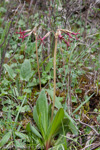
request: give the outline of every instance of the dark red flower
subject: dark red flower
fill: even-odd
[[[36,39],[41,41],[40,44],[43,43],[43,46],[45,44],[44,41],[45,37],[46,39],[45,35],[42,39],[39,35],[39,39]]]
[[[75,35],[76,39],[77,40],[78,40],[77,35],[81,33],[76,32],[78,33],[71,32],[73,33],[70,34]]]
[[[58,36],[59,40],[62,40],[60,41],[64,40],[64,35],[63,37],[60,33]]]
[[[20,34],[19,40],[20,39],[22,39],[23,42],[25,40],[23,39],[31,34],[31,32],[25,35],[25,33],[30,32],[28,31],[32,31],[30,30],[21,31],[21,27],[20,29],[20,32],[16,32],[16,34]]]
[[[67,34],[69,38],[74,38],[70,35],[72,34],[67,32],[66,34]]]
[[[59,40],[61,40],[62,42],[62,40],[66,43],[67,47],[70,47],[70,42],[65,39],[64,36],[63,37],[60,33],[58,36]]]
[[[66,42],[67,47],[70,47],[70,42],[64,39],[65,44]]]

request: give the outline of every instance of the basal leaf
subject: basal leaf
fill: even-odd
[[[38,137],[41,138],[42,138],[42,137],[39,132],[38,132],[34,126],[30,125],[30,128],[33,133],[34,134]]]
[[[11,131],[9,132],[7,132],[3,137],[0,142],[0,147],[2,147],[7,143],[11,136]]]
[[[49,141],[51,137],[56,133],[59,128],[64,117],[64,112],[63,108],[60,108],[56,114],[50,126],[49,126],[47,134],[47,135]]]
[[[36,103],[36,108],[34,108],[33,113],[33,117],[41,131],[43,135],[43,136],[47,133],[48,123],[48,105],[46,95],[44,90],[42,90]]]
[[[28,81],[32,75],[31,64],[30,65],[30,60],[26,59],[25,60],[22,65],[21,68],[20,74],[21,80],[23,80]]]
[[[36,106],[34,106],[33,111],[33,118],[37,125],[40,130],[39,118],[39,116],[37,112]]]

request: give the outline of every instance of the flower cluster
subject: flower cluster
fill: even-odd
[[[20,32],[16,32],[16,34],[20,34],[19,40],[20,39],[22,39],[23,42],[26,36],[27,37],[32,33],[30,31],[30,30],[21,31],[21,27],[20,30]],[[25,33],[28,33],[26,32],[30,32],[30,33],[29,33],[25,35]]]
[[[71,35],[75,35],[76,40],[78,40],[77,35],[81,33],[76,32],[78,33],[71,32],[67,32],[64,34],[67,34],[68,38],[68,39],[67,41],[61,33],[58,35],[59,40],[62,41],[63,40],[65,44],[66,42],[67,47],[70,47],[70,43],[73,42],[70,40],[75,38]]]
[[[59,31],[58,37],[60,41],[64,41],[65,44],[66,42],[67,48],[70,47],[70,44],[74,38],[75,39],[78,40],[77,35],[81,33],[76,32],[78,33],[71,32],[67,30],[62,29],[57,31]],[[21,34],[20,35],[19,39],[23,39],[21,40],[24,41],[25,37],[30,36],[28,35],[32,35],[31,34],[34,30],[31,31],[29,28],[29,30],[21,31],[21,27],[20,30],[20,32],[16,32],[17,34]],[[50,32],[48,32],[42,39],[39,35],[39,39],[36,40],[40,40],[40,45],[42,42],[44,46],[44,42],[45,38],[49,36],[50,34]],[[65,36],[61,34],[61,32],[65,33],[68,37],[67,41],[64,37]],[[25,33],[27,33],[28,31],[29,33],[25,35]],[[74,34],[75,38],[73,36]],[[71,39],[72,39],[72,40],[71,41]]]

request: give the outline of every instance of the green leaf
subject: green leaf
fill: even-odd
[[[18,22],[18,23],[20,26],[24,26],[25,24],[25,23],[21,18]]]
[[[3,7],[0,7],[0,12],[2,13],[6,13],[7,10]]]
[[[25,149],[26,147],[25,143],[18,140],[15,140],[16,145],[17,149]]]
[[[65,112],[66,122],[67,126],[69,126],[69,128],[73,134],[77,135],[78,134],[78,130],[75,122],[68,114],[69,113]]]
[[[13,71],[13,70],[9,65],[5,64],[4,65],[4,66],[9,75],[9,77],[13,79],[13,81],[16,75]]]
[[[20,112],[26,112],[30,111],[30,109],[29,105],[26,105],[22,107],[18,105],[19,106],[16,106],[18,112],[20,109]]]
[[[33,117],[42,134],[43,137],[46,135],[48,126],[48,106],[47,99],[45,93],[45,92],[46,91],[42,90],[36,103],[36,107],[35,105],[33,112]]]
[[[26,127],[27,132],[33,131],[31,132],[37,136],[37,137],[42,138],[42,137],[35,127],[30,124],[30,122],[29,122]]]
[[[63,108],[60,108],[56,114],[53,120],[48,129],[47,135],[48,139],[49,141],[51,137],[56,133],[59,128],[64,117],[64,112]]]
[[[26,59],[25,60],[22,65],[21,68],[20,74],[21,80],[23,80],[28,81],[32,75],[31,67],[30,60]]]
[[[9,132],[5,134],[3,138],[1,139],[0,143],[0,147],[2,147],[7,143],[10,138],[12,133],[11,132],[10,130]]]
[[[16,130],[15,135],[21,138],[22,139],[30,140],[29,139],[27,135],[17,131]]]
[[[1,35],[0,46],[2,44],[5,39],[5,37],[8,32],[11,22],[11,21],[7,23],[4,29],[2,34]],[[5,42],[4,46],[6,44],[6,40]]]
[[[36,123],[39,129],[39,124],[40,126],[39,121],[39,117],[37,111],[36,106],[34,106],[33,111],[33,118]]]
[[[37,137],[42,138],[42,137],[38,131],[37,131],[35,127],[30,124],[30,128],[34,135],[35,134]]]
[[[53,66],[53,60],[51,58],[47,65],[45,70],[47,71],[45,72],[49,72],[50,70]]]
[[[27,132],[31,132],[30,123],[30,121],[26,126],[26,130]]]

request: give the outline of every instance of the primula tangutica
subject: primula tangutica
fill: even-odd
[[[65,29],[57,29],[56,33],[55,34],[55,42],[54,57],[54,89],[53,104],[52,109],[51,120],[52,120],[54,112],[55,101],[56,85],[56,58],[57,44],[58,38],[62,43],[62,41],[66,44],[67,48],[71,46],[71,44],[70,46],[71,42],[75,39],[78,40],[77,35],[81,33],[76,32],[78,33],[76,33]],[[35,34],[36,40],[36,54],[37,52],[37,40],[40,40],[40,45],[42,42],[44,46],[44,40],[49,36],[52,31],[48,32],[47,33],[42,39],[39,35],[39,39],[37,38],[36,31],[35,32],[33,28],[33,30],[28,29],[30,30],[21,31],[21,30],[20,28],[20,32],[16,32],[17,34],[21,34],[20,35],[19,39],[23,38],[22,39],[23,42],[25,37],[26,39],[26,37],[31,35],[33,33]],[[40,85],[40,91],[41,89],[41,82],[40,77],[39,66],[38,59],[38,55],[37,53],[37,58],[38,70]],[[67,38],[66,40],[66,36],[65,37],[63,36],[65,35],[68,35],[67,36]],[[25,33],[27,33],[28,31],[29,33],[25,35]],[[75,38],[73,37],[74,35],[75,37]],[[64,34],[64,35],[61,35],[63,34]]]
[[[25,40],[23,39],[29,36],[33,33],[35,35],[36,43],[36,54],[37,60],[38,72],[39,80],[40,90],[41,92],[41,83],[40,74],[39,67],[38,54],[37,43],[37,39],[36,28],[36,27],[32,29],[34,30],[27,29],[29,30],[21,31],[21,27],[20,30],[20,32],[16,32],[16,34],[20,34],[19,40],[20,39],[22,39],[22,42]],[[25,35],[25,33],[27,33],[28,31],[29,33]]]
[[[20,27],[20,32],[16,32],[16,34],[20,34],[20,35],[19,39],[23,39],[21,40],[24,41],[24,39],[30,35],[31,35],[32,31],[30,29],[23,31],[22,32]],[[28,31],[29,33],[25,35],[25,33],[27,33]]]
[[[77,40],[78,40],[77,35],[81,33],[78,33],[77,31],[77,33],[69,31],[68,29],[67,32],[64,32],[68,37],[67,41],[64,37],[65,36],[61,34],[61,33],[60,31],[58,37],[60,41],[64,41],[65,44],[66,42],[67,47],[70,47],[70,42],[73,42],[69,39],[73,39],[75,38],[71,35],[74,35],[76,39]],[[21,27],[20,29],[20,32],[16,32],[16,34],[20,34],[20,35],[19,39],[23,39],[21,40],[24,41],[24,39],[32,34],[33,30],[27,29],[29,30],[21,31]],[[39,37],[40,38],[36,40],[40,40],[40,45],[42,42],[44,46],[44,40],[49,36],[51,32],[48,32],[42,39],[40,35]],[[62,33],[64,30],[65,29],[61,29]],[[25,33],[27,33],[28,31],[29,33],[25,35]]]

